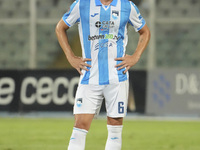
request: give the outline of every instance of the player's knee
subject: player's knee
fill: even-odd
[[[122,125],[123,123],[123,118],[122,117],[118,118],[115,118],[107,117],[107,124],[110,125]]]
[[[84,121],[76,121],[74,126],[77,128],[87,130],[88,132],[90,125],[88,122]]]
[[[88,131],[89,129],[94,116],[93,114],[78,114],[80,115],[75,115],[75,125],[74,125],[76,128],[83,129]]]
[[[76,123],[74,127],[81,129],[87,130],[88,132],[88,126],[85,124],[81,123],[77,123],[77,125]]]

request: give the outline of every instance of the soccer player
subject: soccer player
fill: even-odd
[[[69,62],[80,74],[80,82],[76,92],[74,108],[73,112],[75,116],[75,122],[68,148],[68,150],[85,150],[85,144],[86,136],[94,116],[99,112],[103,98],[105,98],[107,117],[107,123],[108,135],[105,150],[121,150],[122,140],[123,116],[124,118],[127,112],[128,88],[128,70],[138,62],[150,39],[150,32],[144,20],[135,4],[127,0],[76,0],[71,6],[69,11],[63,15],[63,16],[56,26],[56,32],[58,40]],[[75,56],[68,42],[68,38],[66,31],[76,23],[78,23],[79,33],[82,49],[82,57]],[[135,31],[139,33],[139,41],[136,49],[132,55],[126,55],[125,52],[128,39],[127,34],[127,27],[128,23],[134,27]]]

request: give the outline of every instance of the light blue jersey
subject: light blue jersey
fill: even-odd
[[[128,39],[127,32],[127,25],[130,24],[133,26],[136,32],[140,30],[145,24],[145,20],[144,20],[135,4],[127,0],[113,0],[109,6],[104,6],[100,0],[76,0],[71,6],[69,12],[63,15],[63,19],[66,24],[70,27],[77,23],[79,24],[79,34],[82,47],[82,57],[92,59],[92,62],[86,62],[92,66],[88,71],[82,70],[83,74],[80,79],[80,84],[90,84],[103,85],[112,84],[124,81],[128,79],[128,73],[122,74],[125,68],[118,71],[114,66],[122,61],[114,61],[115,58],[123,57],[125,54]]]

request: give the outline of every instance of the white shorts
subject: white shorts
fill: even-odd
[[[116,84],[106,85],[88,85],[80,84],[78,87],[75,98],[74,110],[74,114],[93,114],[98,115],[99,112],[102,104],[103,98],[105,98],[105,102],[107,114],[107,116],[114,118],[122,117],[126,116],[127,111],[128,95],[129,83],[127,79],[126,81],[120,82]]]

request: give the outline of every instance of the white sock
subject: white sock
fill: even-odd
[[[83,129],[75,128],[74,126],[73,130],[69,144],[68,149],[69,150],[83,150],[85,149],[85,145],[86,137],[88,131]]]
[[[121,150],[122,144],[122,130],[123,126],[121,125],[122,126],[117,126],[107,125],[108,132],[108,136],[106,144],[105,150]]]

